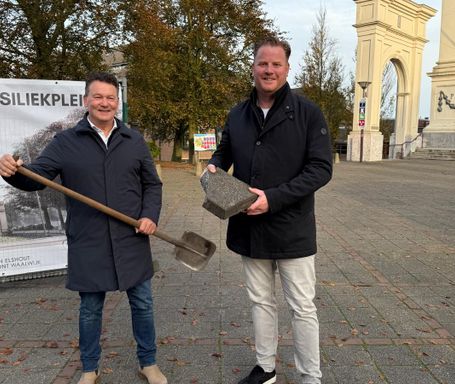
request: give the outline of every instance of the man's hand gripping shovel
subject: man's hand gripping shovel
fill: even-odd
[[[156,229],[153,235],[169,243],[175,245],[175,252],[177,260],[192,270],[199,271],[205,268],[216,249],[216,245],[212,242],[193,232],[189,231],[185,231],[181,239],[176,239]],[[139,221],[104,205],[86,196],[76,192],[57,183],[43,177],[22,166],[18,166],[17,172],[31,179],[60,192],[74,199],[82,202],[93,208],[134,227],[139,228]],[[15,156],[16,161],[19,159]]]

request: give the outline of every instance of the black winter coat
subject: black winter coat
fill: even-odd
[[[157,224],[161,207],[162,184],[158,176],[148,148],[141,134],[127,127],[117,119],[117,128],[112,132],[107,150],[99,135],[90,127],[86,117],[73,128],[58,133],[37,159],[26,167],[49,179],[53,179],[59,174],[63,185],[136,219],[147,217]],[[67,288],[78,291],[91,292],[125,290],[151,278],[153,274],[149,237],[135,232],[135,228],[123,223],[71,198],[66,198],[67,209],[66,232],[68,243],[68,265]],[[43,189],[43,185],[35,182],[19,174],[4,180],[18,188],[29,191]]]
[[[251,216],[241,213],[230,218],[228,226],[227,247],[238,254],[255,258],[272,259],[296,258],[315,254],[317,250],[316,241],[316,228],[314,206],[314,192],[323,186],[332,178],[332,157],[330,140],[327,125],[320,109],[302,96],[292,92],[288,83],[277,92],[274,103],[264,122],[262,111],[256,105],[256,94],[254,90],[249,99],[239,104],[230,111],[222,135],[221,141],[210,162],[227,171],[233,164],[233,175],[253,187],[264,190],[269,204],[269,212],[261,215]]]

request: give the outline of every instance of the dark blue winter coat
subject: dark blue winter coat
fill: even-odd
[[[35,161],[25,167],[49,179],[53,179],[59,174],[63,185],[136,219],[146,217],[158,224],[161,205],[162,184],[158,176],[147,145],[140,133],[125,126],[121,121],[117,120],[117,128],[112,132],[107,150],[99,135],[90,127],[88,120],[84,118],[74,127],[57,134]],[[68,267],[67,288],[78,291],[91,292],[125,290],[151,278],[153,274],[149,237],[135,232],[135,228],[108,216],[78,201],[66,197],[67,209],[66,232],[68,243]],[[10,184],[23,190],[32,191],[45,187],[17,173],[14,177],[4,179]]]
[[[256,106],[256,94],[254,90],[249,99],[237,105],[230,111],[222,135],[220,144],[209,162],[227,171],[233,164],[233,175],[253,187],[264,190],[269,206],[269,212],[251,217],[241,213],[230,218],[228,226],[227,247],[238,254],[255,258],[270,259],[296,258],[313,255],[317,252],[316,239],[316,225],[314,207],[314,193],[332,178],[332,158],[329,129],[321,111],[316,105],[300,95],[293,93],[287,83],[277,93],[274,103],[265,120],[262,111]]]

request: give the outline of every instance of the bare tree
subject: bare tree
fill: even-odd
[[[338,132],[338,127],[342,121],[352,121],[352,110],[349,106],[349,85],[345,88],[343,83],[344,77],[344,68],[339,57],[336,55],[336,40],[331,38],[329,34],[327,22],[327,13],[325,8],[321,8],[317,15],[317,23],[313,26],[312,37],[307,50],[304,55],[302,70],[301,74],[297,76],[297,81],[305,96],[320,106],[324,114],[330,129],[332,138],[332,142],[334,142]]]
[[[65,203],[63,195],[60,193],[48,188],[34,193],[25,192],[7,185],[8,197],[6,205],[8,212],[16,212],[12,216],[10,222],[14,222],[16,217],[23,213],[29,213],[38,210],[43,222],[43,229],[53,229],[49,212],[49,208],[53,208],[57,211],[60,229],[64,230],[64,219]],[[58,132],[73,126],[83,115],[85,111],[83,108],[73,110],[65,119],[53,122],[45,128],[38,131],[32,135],[23,139],[14,149],[14,153],[26,162],[29,162],[35,159]],[[55,181],[60,182],[59,176]]]

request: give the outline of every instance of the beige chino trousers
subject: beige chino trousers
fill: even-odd
[[[285,299],[291,314],[294,345],[295,349],[294,354],[296,369],[301,375],[301,384],[321,384],[319,341],[319,325],[314,302],[316,281],[314,260],[315,256],[311,256],[291,259],[273,260],[242,257],[245,280],[249,297],[252,303],[252,313],[255,341],[257,364],[267,372],[274,371],[278,342],[278,315],[275,285],[275,272],[278,271]]]

